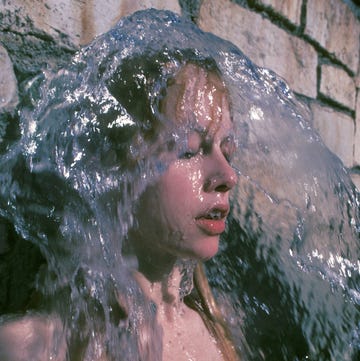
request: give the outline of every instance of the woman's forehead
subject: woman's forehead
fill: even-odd
[[[183,89],[185,95],[207,94],[207,95],[219,93],[219,94],[228,92],[219,74],[216,70],[212,70],[206,69],[196,64],[188,63],[181,68],[175,76],[173,80],[173,84],[181,85]]]
[[[229,107],[228,92],[218,74],[207,70],[192,64],[183,67],[169,85],[162,103],[160,111],[172,119],[175,115],[176,120],[181,122],[192,121],[204,121],[208,119],[215,121],[221,120],[224,113],[229,113]]]

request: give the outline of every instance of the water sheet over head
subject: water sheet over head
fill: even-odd
[[[154,306],[144,298],[131,276],[134,260],[125,258],[123,251],[129,229],[135,225],[134,206],[144,189],[166,169],[168,160],[161,157],[170,144],[181,149],[184,136],[189,130],[162,116],[158,109],[168,82],[184,64],[191,62],[220,73],[230,97],[237,147],[233,164],[239,175],[239,182],[232,194],[232,213],[219,255],[207,265],[211,283],[233,333],[239,352],[245,360],[352,360],[358,355],[359,289],[359,198],[341,161],[328,150],[311,127],[307,111],[296,99],[284,81],[270,71],[255,66],[234,45],[198,28],[183,18],[166,11],[146,10],[122,19],[114,28],[79,51],[69,66],[55,73],[44,72],[38,98],[33,109],[22,109],[22,138],[1,158],[0,191],[0,215],[12,224],[19,235],[39,247],[46,261],[46,269],[39,273],[37,287],[47,301],[46,308],[59,314],[68,331],[66,335],[70,349],[79,343],[89,361],[98,351],[99,344],[106,344],[108,354],[115,359],[120,351],[124,360],[135,360],[139,353],[157,360],[161,351],[160,332],[154,328]],[[123,295],[124,310],[116,306],[115,295]],[[144,331],[150,335],[146,341],[139,341]]]

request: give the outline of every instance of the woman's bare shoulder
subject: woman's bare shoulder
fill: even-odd
[[[55,316],[33,315],[25,315],[27,316],[0,318],[0,359],[9,361],[46,360],[64,361],[66,358],[66,345],[64,328],[60,319]]]

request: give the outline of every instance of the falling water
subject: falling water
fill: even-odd
[[[326,148],[310,124],[307,109],[299,103],[285,83],[270,71],[255,66],[233,45],[211,34],[202,32],[191,23],[168,12],[147,10],[123,19],[109,32],[99,37],[75,55],[69,66],[55,73],[45,71],[33,81],[29,91],[30,104],[21,111],[21,138],[0,160],[0,216],[16,235],[41,251],[41,265],[36,272],[36,291],[42,295],[43,303],[27,313],[27,317],[34,317],[40,313],[56,314],[61,321],[55,337],[57,348],[64,337],[71,353],[90,361],[104,345],[112,359],[136,360],[139,353],[151,360],[159,359],[161,354],[161,331],[154,327],[154,305],[145,299],[131,275],[137,261],[125,255],[127,232],[135,223],[134,204],[142,192],[166,167],[159,163],[160,148],[145,162],[143,156],[150,152],[144,138],[133,139],[140,129],[146,134],[146,122],[140,124],[135,111],[129,112],[126,96],[115,97],[111,80],[129,65],[134,72],[137,59],[159,56],[159,65],[178,66],[180,55],[190,53],[199,59],[214,58],[230,92],[237,147],[233,165],[239,176],[239,182],[232,194],[232,212],[219,254],[206,265],[213,290],[232,332],[237,347],[244,360],[356,360],[359,355],[359,271],[359,196],[340,160]],[[169,126],[162,124],[167,130],[166,135],[177,141],[182,136]],[[118,305],[116,297],[120,297],[124,308]],[[2,322],[16,317],[8,314]],[[156,85],[150,98],[156,96]],[[141,81],[140,69],[137,78]]]

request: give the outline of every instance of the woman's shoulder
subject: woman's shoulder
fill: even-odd
[[[64,361],[66,358],[66,345],[64,328],[62,322],[58,317],[51,315],[37,315],[14,316],[0,317],[0,360],[16,361],[39,360],[39,361],[46,360]]]

